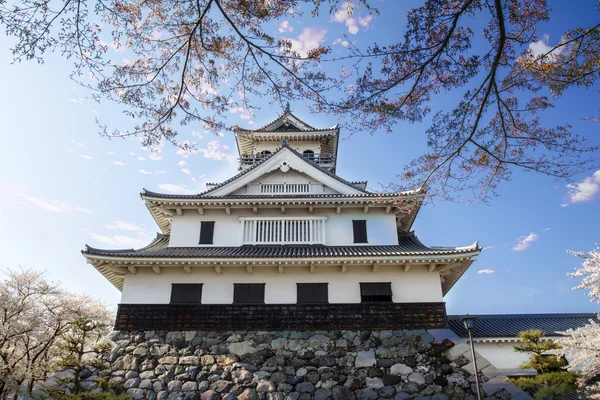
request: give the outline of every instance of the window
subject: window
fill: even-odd
[[[263,151],[262,151],[257,154],[257,158],[261,159],[267,157],[272,154],[271,151],[265,150]]]
[[[303,304],[328,303],[328,283],[297,283],[297,304]]]
[[[203,284],[172,284],[170,304],[201,304],[202,290]]]
[[[367,231],[366,220],[353,220],[353,225],[354,243],[368,243],[367,236]]]
[[[391,283],[389,282],[387,283],[360,283],[361,293],[361,303],[392,303],[392,296]]]
[[[233,304],[264,304],[265,290],[265,284],[234,284],[234,297]]]
[[[199,244],[213,244],[214,229],[215,221],[202,221],[201,224]]]
[[[315,155],[314,151],[310,150],[307,150],[303,151],[303,156],[307,158],[312,161],[313,160],[315,159]]]

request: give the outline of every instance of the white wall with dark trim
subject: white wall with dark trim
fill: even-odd
[[[307,207],[297,209],[287,208],[284,215],[279,208],[267,209],[261,208],[256,216],[250,209],[231,209],[231,215],[227,215],[223,210],[206,210],[204,215],[199,215],[196,210],[184,210],[183,215],[173,215],[169,247],[199,247],[200,221],[215,221],[213,246],[242,246],[242,235],[240,217],[304,217],[327,216],[326,227],[326,246],[354,246],[352,220],[367,220],[367,227],[368,245],[394,245],[398,244],[395,214],[386,214],[383,208],[372,208],[365,214],[363,208],[342,208],[340,214],[336,213],[335,208],[327,209],[321,209],[315,208],[313,214],[309,214]]]
[[[479,354],[485,358],[497,368],[500,369],[518,369],[522,363],[527,361],[531,357],[526,353],[521,353],[514,351],[514,346],[521,343],[519,342],[479,342],[475,341],[475,349]]]
[[[360,282],[391,282],[393,302],[443,302],[439,273],[428,272],[426,267],[415,267],[405,274],[398,266],[380,266],[376,273],[370,267],[349,264],[346,273],[342,273],[339,266],[316,267],[313,275],[307,266],[286,267],[283,274],[279,274],[276,266],[255,267],[252,273],[248,273],[245,266],[222,268],[222,274],[217,274],[213,267],[202,267],[194,268],[191,274],[187,274],[180,268],[163,268],[159,275],[150,270],[141,269],[135,274],[125,275],[121,303],[138,304],[169,304],[172,283],[203,283],[202,304],[231,304],[233,300],[233,283],[265,283],[265,304],[296,304],[296,283],[329,283],[329,303],[361,303]]]

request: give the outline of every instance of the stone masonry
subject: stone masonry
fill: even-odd
[[[115,385],[122,386],[133,399],[168,400],[346,400],[406,399],[425,400],[475,399],[475,387],[469,347],[464,343],[458,344],[442,336],[439,331],[397,331],[239,332],[206,332],[196,331],[174,332],[155,331],[135,332],[113,332],[109,338],[114,344],[106,360],[111,366],[105,370],[83,371],[83,386],[86,390],[101,391],[96,382],[100,377]],[[503,381],[498,371],[483,358],[478,358],[481,384],[488,389],[483,392],[487,399],[526,399],[531,398],[516,387]]]

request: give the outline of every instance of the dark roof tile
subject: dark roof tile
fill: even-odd
[[[516,337],[520,331],[532,329],[540,329],[548,336],[558,336],[560,332],[581,327],[589,323],[590,319],[597,319],[597,315],[590,313],[583,313],[581,314],[510,314],[488,315],[472,315],[476,318],[473,336],[477,338],[490,337]],[[463,315],[449,315],[448,320],[449,328],[461,337],[468,337],[468,333],[465,329],[462,321]]]
[[[158,235],[156,239],[149,245],[141,249],[135,250],[106,250],[98,249],[87,246],[83,253],[88,255],[122,257],[173,258],[286,258],[309,257],[346,257],[351,256],[355,257],[429,255],[440,255],[466,253],[479,250],[476,248],[431,248],[424,245],[413,235],[407,235],[400,238],[398,245],[380,246],[254,246],[228,247],[168,247],[168,235]]]

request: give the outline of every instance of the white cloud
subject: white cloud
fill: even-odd
[[[582,182],[568,185],[570,202],[573,203],[577,203],[590,201],[595,198],[600,191],[600,169],[591,176],[585,178]]]
[[[124,166],[126,164],[120,161],[114,161],[113,164],[120,166]]]
[[[138,160],[142,161],[146,159],[142,156],[140,155],[139,155],[138,156]]]
[[[139,169],[138,172],[142,174],[149,175],[153,174],[152,173],[152,172],[144,170],[145,169]]]
[[[110,151],[112,152],[108,152],[105,154],[109,155],[113,155],[116,153],[114,152]]]
[[[129,155],[134,156],[137,154],[131,151],[129,151]]]
[[[159,184],[158,187],[162,190],[169,193],[176,194],[192,194],[197,193],[194,191],[186,188],[185,184],[181,184],[177,185],[173,184]]]
[[[478,270],[477,274],[491,274],[495,273],[495,270],[491,269],[481,269],[483,270]]]
[[[155,175],[166,174],[169,172],[162,170],[156,170],[155,173]]]
[[[513,249],[515,251],[523,251],[529,248],[534,242],[538,240],[539,236],[535,233],[531,233],[526,237],[521,238],[517,244]]]
[[[285,20],[281,22],[279,26],[279,32],[293,32],[293,28],[288,20]]]
[[[178,166],[182,168],[186,166],[188,166],[187,162],[186,162],[182,160],[178,162]]]
[[[334,46],[335,45],[340,44],[345,47],[348,47],[350,43],[346,40],[344,40],[340,38],[339,38],[333,41]]]
[[[368,26],[374,17],[370,14],[363,18],[359,16],[358,19],[359,26],[360,25],[364,27],[368,27]]]
[[[189,176],[189,174],[190,176],[192,172],[191,171],[189,168],[182,168],[181,170],[184,174]]]
[[[548,45],[549,38],[549,34],[545,34],[543,35],[542,35],[541,39],[535,42],[529,44],[529,48],[535,56],[539,56],[547,53],[553,48]]]
[[[145,227],[143,225],[139,225],[132,223],[124,221],[121,221],[117,220],[110,224],[109,224],[104,225],[104,227],[110,230],[118,230],[136,232],[141,232],[145,231]]]
[[[93,211],[89,209],[83,208],[79,206],[74,206],[54,200],[49,200],[27,195],[22,194],[18,196],[33,205],[45,210],[57,213],[63,213],[68,214],[79,215],[83,213],[91,215]]]
[[[151,153],[148,157],[150,160],[154,161],[158,161],[162,159],[162,156],[159,155],[155,153]]]
[[[243,120],[249,120],[251,117],[251,113],[246,108],[242,107],[234,107],[230,109],[230,112],[236,114],[236,113],[240,113],[240,118]]]
[[[194,138],[195,137],[199,139],[202,139],[203,137],[203,135],[198,131],[193,130],[191,134]]]
[[[302,57],[306,57],[309,51],[313,49],[317,48],[324,42],[327,31],[326,29],[319,27],[311,27],[307,28],[303,28],[302,33],[295,39],[287,39],[291,44],[291,49]]]
[[[533,297],[541,295],[542,293],[541,291],[535,288],[522,287],[524,288],[520,288],[520,290],[524,296],[529,297]]]
[[[88,160],[92,160],[94,158],[91,156],[86,154],[82,154],[78,157],[80,158]]]
[[[100,41],[100,44],[107,47],[108,48],[120,53],[123,53],[126,49],[127,48],[120,43],[118,42],[107,43],[109,42]]]
[[[148,238],[142,237],[131,237],[123,235],[118,235],[110,236],[88,232],[93,238],[95,241],[111,246],[123,248],[137,248],[142,247],[148,244]]]
[[[74,144],[81,147],[84,147],[84,144],[75,140],[74,138],[72,141],[73,145]]]
[[[544,231],[549,231],[552,229],[549,227],[544,229],[542,230]]]
[[[539,40],[539,41],[532,43],[529,45],[529,49],[532,51],[535,56],[539,56],[543,54],[546,54],[551,48],[552,47],[548,46],[544,40]]]
[[[89,98],[79,97],[77,98],[71,98],[70,100],[71,102],[80,104],[82,103],[89,102],[93,101]]]
[[[226,153],[222,151],[223,145],[217,140],[213,140],[207,143],[207,148],[201,148],[197,150],[205,157],[214,160],[222,160],[233,159],[234,155]]]
[[[198,153],[198,150],[194,148],[195,142],[191,144],[190,140],[186,140],[182,142],[181,143],[181,147],[178,148],[175,155],[185,158]]]
[[[350,34],[355,34],[359,32],[360,26],[367,28],[374,17],[370,14],[364,17],[358,16],[356,19],[354,13],[355,15],[356,8],[352,2],[344,2],[336,12],[332,16],[330,20],[333,22],[345,24]]]

